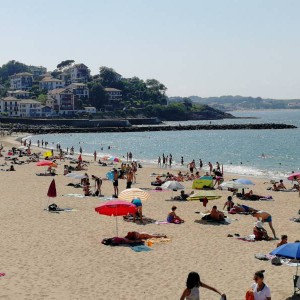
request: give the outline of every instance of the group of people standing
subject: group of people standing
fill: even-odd
[[[214,292],[220,295],[222,300],[226,300],[226,294],[221,292],[217,289],[211,286],[206,284],[200,280],[200,275],[196,272],[189,272],[186,283],[186,287],[183,292],[180,300],[200,300],[200,288],[205,288]],[[254,282],[246,293],[246,300],[250,299],[257,300],[271,300],[271,293],[270,289],[264,282],[264,270],[260,270],[255,273],[253,277]]]

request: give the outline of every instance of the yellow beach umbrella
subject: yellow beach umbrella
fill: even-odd
[[[45,157],[52,157],[52,151],[47,151],[42,155]]]

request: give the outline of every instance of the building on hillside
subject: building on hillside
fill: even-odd
[[[61,114],[65,114],[70,115],[74,114],[74,95],[72,90],[66,88],[62,88],[60,89],[50,90],[47,96],[46,105],[52,108],[56,113]]]
[[[39,83],[39,90],[47,90],[47,91],[55,89],[63,88],[65,84],[64,83],[62,80],[51,77],[44,77]]]
[[[80,99],[88,99],[89,97],[89,89],[86,84],[82,83],[71,83],[67,88],[73,91],[73,92],[75,96],[76,97]]]
[[[41,109],[41,117],[48,117],[52,115],[53,113],[53,112],[52,108],[48,106],[43,106],[42,104]]]
[[[1,99],[0,100],[0,108],[1,114],[6,115],[12,117],[16,117],[20,116],[19,104],[21,100],[14,97],[6,97]]]
[[[20,73],[10,76],[10,88],[13,90],[27,90],[31,88],[33,83],[33,77],[31,73],[23,72],[24,73]]]
[[[27,99],[31,98],[31,93],[29,91],[21,90],[13,90],[11,91],[7,91],[7,95],[10,97],[14,97],[18,99]]]
[[[40,102],[32,99],[24,99],[26,100],[22,100],[19,102],[20,110],[20,117],[41,117],[41,108],[42,106]]]
[[[87,83],[90,77],[90,72],[89,68],[85,65],[81,63],[82,64],[75,64],[66,70],[66,71],[70,73],[70,79],[71,83]]]
[[[121,105],[122,99],[122,91],[118,89],[112,88],[106,88],[104,89],[108,96],[109,103],[105,107],[105,111],[112,111],[116,109],[120,109],[122,104]]]
[[[106,88],[104,89],[105,91],[108,95],[108,100],[111,102],[118,101],[122,101],[122,91],[118,89],[112,88]]]
[[[47,68],[46,68],[42,66],[29,66],[29,69],[32,74],[34,77],[39,76],[41,76],[47,73]]]

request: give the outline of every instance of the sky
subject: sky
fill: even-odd
[[[53,71],[62,60],[73,59],[77,63],[84,63],[89,67],[93,75],[97,74],[101,66],[111,67],[125,78],[136,76],[144,80],[155,78],[167,87],[167,95],[187,97],[193,95],[201,97],[235,95],[282,99],[300,98],[300,17],[300,1],[296,0],[138,0],[17,0],[0,0],[0,66],[13,59],[29,65],[42,65]]]

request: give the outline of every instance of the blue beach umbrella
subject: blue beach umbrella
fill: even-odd
[[[246,185],[255,185],[251,180],[243,178],[241,178],[236,180],[235,179],[235,183]]]
[[[298,243],[289,243],[282,245],[271,252],[270,253],[271,255],[275,255],[281,257],[300,260],[300,242],[296,242]],[[296,275],[298,272],[298,266],[299,264],[297,262],[297,270]]]

